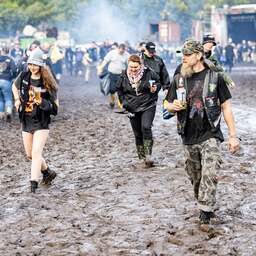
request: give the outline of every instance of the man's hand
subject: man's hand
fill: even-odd
[[[166,100],[164,100],[164,105],[163,103],[164,108],[171,112],[177,112],[183,110],[184,110],[184,106],[181,101],[180,101],[176,99],[171,103]]]
[[[233,154],[239,150],[240,146],[239,139],[236,137],[229,137],[228,143],[228,147],[229,151]]]
[[[150,91],[151,93],[155,93],[157,91],[157,87],[154,83],[154,85],[150,86]]]
[[[174,100],[172,104],[172,108],[175,112],[179,111],[184,110],[184,104],[183,106],[182,101],[178,100]]]

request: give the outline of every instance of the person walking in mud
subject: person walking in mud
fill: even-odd
[[[160,56],[156,55],[156,46],[153,42],[149,42],[147,43],[146,43],[144,48],[142,52],[141,53],[141,57],[143,61],[144,65],[154,70],[159,76],[161,85],[166,94],[170,85],[170,80],[169,75],[164,62]]]
[[[4,47],[1,49],[0,47],[0,120],[2,119],[6,119],[7,121],[11,121],[12,111],[13,113],[13,108],[12,89],[11,91],[12,83],[12,79],[15,78],[16,74],[16,66],[14,60],[10,57],[8,55],[8,49]]]
[[[144,66],[141,59],[138,55],[131,55],[128,60],[128,69],[122,73],[120,79],[117,84],[117,91],[120,103],[121,103],[123,108],[127,110],[130,114],[129,116],[135,139],[138,157],[144,161],[146,167],[152,167],[154,163],[152,156],[153,139],[152,132],[152,126],[155,115],[158,96],[158,93],[161,88],[160,78],[153,70]]]
[[[232,39],[229,39],[228,45],[225,47],[226,57],[226,62],[227,70],[230,74],[232,71],[232,67],[233,69],[235,55],[234,51],[234,47],[232,43]]]
[[[235,87],[235,83],[234,82],[228,74],[224,72],[224,69],[217,59],[213,53],[212,55],[213,47],[217,46],[216,45],[216,44],[214,36],[210,34],[207,34],[203,36],[203,40],[202,44],[204,49],[204,55],[205,59],[204,60],[205,64],[203,64],[207,66],[213,71],[221,73],[225,81],[229,88],[233,88]],[[178,65],[174,73],[174,76],[180,72],[182,64]]]
[[[31,167],[31,192],[35,193],[36,189],[38,188],[38,184],[41,173],[43,174],[43,178],[42,183],[49,185],[56,176],[56,172],[52,171],[47,165],[42,155],[44,147],[49,135],[49,126],[51,118],[49,117],[52,115],[56,115],[58,110],[57,87],[56,81],[50,71],[49,67],[45,66],[43,58],[43,52],[39,49],[35,49],[30,55],[27,62],[28,66],[28,71],[21,72],[14,82],[12,88],[15,101],[15,106],[19,114],[19,116],[22,126],[22,134],[23,142],[26,154],[27,157],[32,160]]]
[[[101,74],[103,71],[105,66],[108,65],[107,68],[110,75],[109,74],[110,84],[110,100],[109,105],[111,109],[113,109],[115,105],[115,100],[116,86],[117,82],[120,77],[121,73],[127,68],[127,63],[129,55],[130,54],[126,51],[126,47],[125,44],[120,44],[117,48],[112,50],[108,52],[103,61],[99,66],[98,69],[98,74]]]
[[[213,49],[216,45],[215,39],[213,35],[209,34],[205,34],[207,35],[204,35],[202,45],[203,43],[204,52],[206,60],[210,60],[207,63],[210,68],[217,72],[221,72],[224,79],[228,86],[231,88],[235,87],[235,84],[228,74],[225,73],[223,68],[213,53]]]
[[[200,219],[201,223],[208,224],[213,216],[214,208],[216,201],[216,192],[218,180],[218,175],[217,170],[220,166],[221,159],[220,156],[220,142],[224,141],[223,135],[220,128],[221,113],[223,113],[228,129],[229,136],[228,141],[229,151],[234,154],[239,148],[239,140],[237,136],[230,100],[231,95],[222,75],[210,69],[205,65],[203,56],[204,52],[203,45],[198,41],[192,39],[185,41],[182,50],[183,56],[183,60],[180,73],[176,74],[173,79],[171,86],[166,97],[165,106],[170,112],[177,114],[177,124],[178,132],[181,136],[184,145],[185,153],[185,169],[194,188],[194,195],[197,200],[200,211]]]

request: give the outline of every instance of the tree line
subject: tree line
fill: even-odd
[[[28,24],[35,26],[45,24],[53,26],[57,26],[60,24],[66,28],[72,27],[72,25],[80,16],[81,18],[83,8],[90,4],[97,4],[97,1],[103,1],[101,0],[28,0],[0,0],[0,35],[13,36],[17,30],[21,30]],[[225,4],[231,5],[255,3],[255,0],[202,0],[105,0],[112,4],[118,6],[122,12],[134,19],[135,19],[142,10],[146,13],[148,17],[160,20],[161,19],[171,19],[178,22],[182,27],[182,31],[185,36],[191,31],[190,27],[193,19],[197,18],[201,11],[209,9],[211,5],[215,5],[217,7],[221,7]]]

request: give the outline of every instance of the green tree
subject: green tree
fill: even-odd
[[[75,20],[76,20],[83,16],[84,7],[90,3],[95,4],[102,0],[45,0],[0,0],[0,33],[7,35],[13,35],[16,30],[21,30],[27,23],[36,26],[42,23],[47,23],[50,25],[65,24],[65,27],[71,27]],[[113,5],[117,6],[124,15],[124,16],[129,18],[128,22],[133,25],[141,21],[137,20],[142,17],[149,23],[165,18],[171,19],[179,23],[182,29],[182,39],[190,35],[192,20],[198,17],[199,13],[213,5],[217,7],[221,7],[225,4],[231,5],[255,3],[255,0],[171,0],[107,0]]]
[[[86,2],[86,0],[68,0],[70,1],[62,0],[4,0],[0,2],[0,33],[2,33],[9,36],[14,34],[18,30],[22,29],[26,24],[37,26],[43,22],[46,22],[50,24],[54,24],[57,22],[63,21],[67,22],[75,18],[78,11],[78,7],[81,2]]]
[[[232,6],[232,5],[249,4],[255,4],[255,0],[207,0],[206,2],[208,6],[211,5],[215,5],[217,7],[222,7],[223,5],[227,5]]]

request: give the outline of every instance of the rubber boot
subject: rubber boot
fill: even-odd
[[[137,151],[137,152],[139,159],[145,159],[144,145],[142,144],[140,145],[136,145]]]
[[[152,156],[152,150],[153,144],[153,140],[144,140],[144,144],[145,160],[145,166],[148,167],[152,167],[154,166],[154,162]]]
[[[110,94],[110,100],[109,105],[111,109],[114,109],[115,105],[115,94]]]

